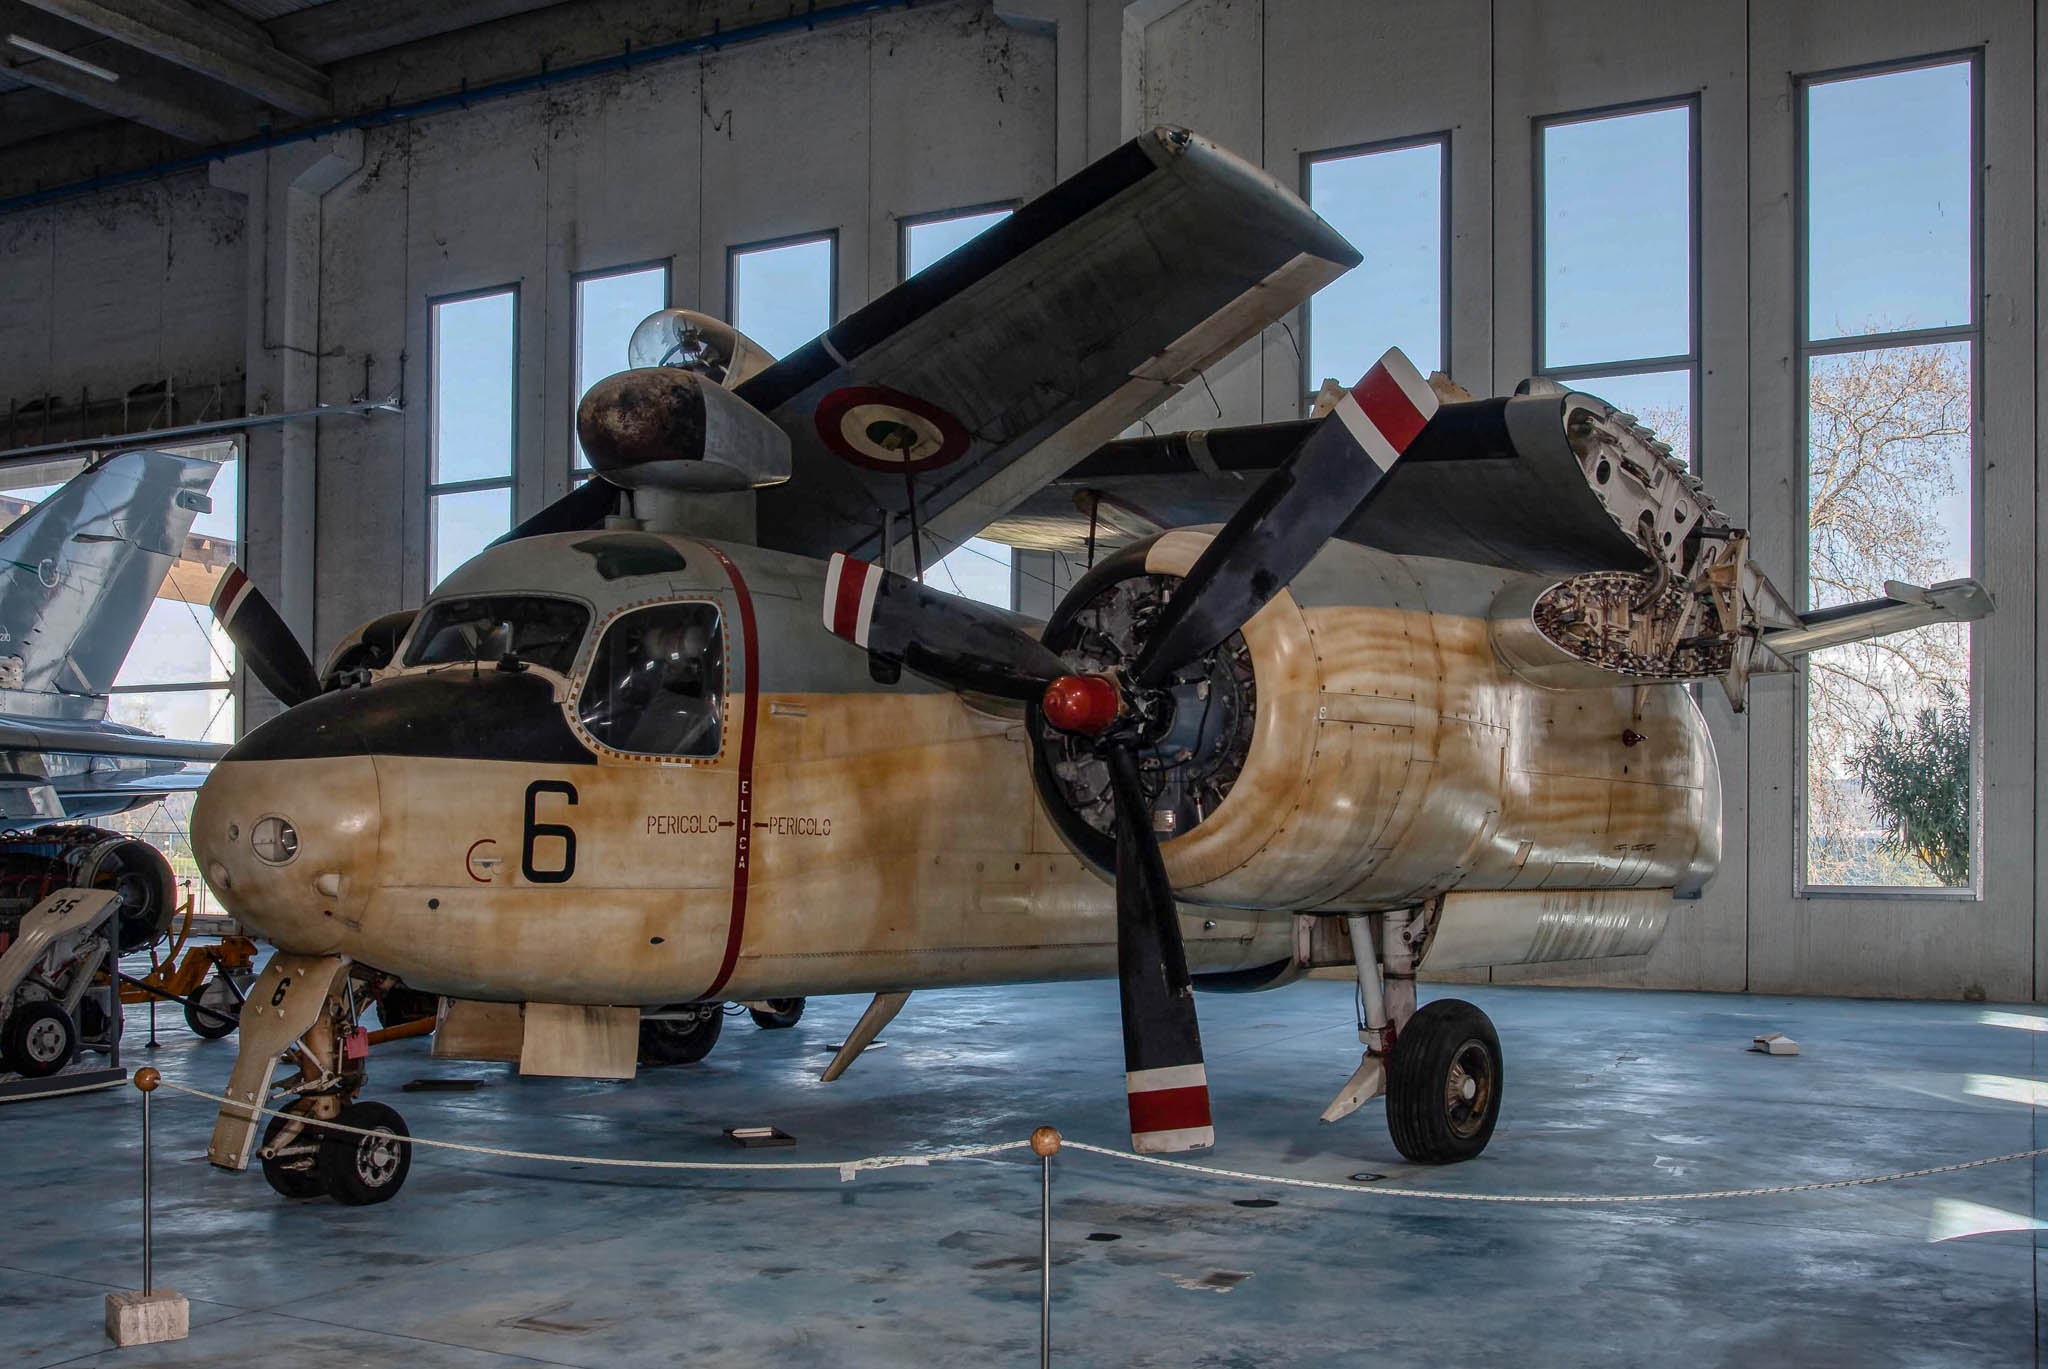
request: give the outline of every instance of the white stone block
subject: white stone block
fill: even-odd
[[[186,1339],[189,1333],[189,1303],[185,1296],[173,1290],[159,1289],[148,1292],[119,1292],[106,1296],[106,1334],[118,1346],[124,1347]]]

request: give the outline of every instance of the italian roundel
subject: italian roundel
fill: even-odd
[[[846,387],[826,394],[815,411],[816,428],[825,445],[844,459],[869,469],[891,473],[929,470],[945,465],[965,454],[971,442],[966,429],[951,413],[915,396],[887,387]]]

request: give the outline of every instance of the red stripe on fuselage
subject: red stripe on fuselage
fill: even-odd
[[[1131,1130],[1135,1134],[1189,1129],[1212,1126],[1209,1092],[1205,1084],[1192,1086],[1129,1093],[1128,1100]]]
[[[740,744],[738,751],[738,781],[734,861],[728,934],[718,972],[701,998],[714,999],[733,974],[744,935],[750,874],[752,785],[758,697],[758,650],[754,611],[750,594],[739,569],[719,548],[705,544],[728,575],[736,597],[741,636],[745,678]]]
[[[1368,419],[1398,452],[1405,450],[1425,426],[1427,419],[1384,366],[1375,365],[1353,390],[1353,396]]]

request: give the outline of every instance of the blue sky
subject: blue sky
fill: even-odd
[[[834,241],[830,236],[733,254],[732,265],[732,320],[737,328],[780,359],[825,331],[832,321],[831,289]]]
[[[627,350],[633,330],[650,315],[666,307],[668,288],[666,265],[577,281],[574,398],[578,403],[592,384],[628,367]],[[576,470],[589,466],[575,435],[575,418],[573,404],[570,417],[572,464]]]

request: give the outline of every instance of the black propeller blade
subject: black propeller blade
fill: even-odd
[[[282,618],[238,564],[231,563],[226,569],[211,600],[211,610],[260,682],[281,702],[289,708],[320,693],[320,684],[315,668]]]
[[[829,562],[823,607],[825,627],[883,661],[903,665],[950,687],[1026,701],[1038,700],[1049,685],[1069,672],[1063,660],[996,611],[839,552]]]
[[[1294,578],[1337,530],[1359,510],[1438,408],[1436,396],[1400,349],[1390,349],[1286,460],[1252,494],[1200,556],[1165,607],[1130,672],[1139,688],[1160,688],[1181,668],[1229,637]]]
[[[1134,1150],[1143,1153],[1189,1150],[1213,1145],[1214,1133],[1197,1016],[1174,899],[1141,781],[1133,736],[1111,736],[1105,746],[1115,808],[1118,963],[1128,1106]]]

